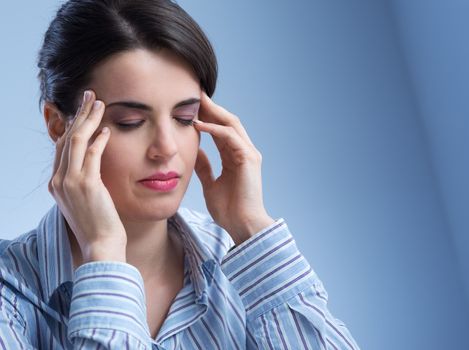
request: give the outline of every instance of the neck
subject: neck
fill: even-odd
[[[127,235],[127,240],[126,259],[128,263],[136,267],[140,272],[144,281],[171,279],[177,268],[183,267],[183,263],[184,253],[182,244],[177,234],[168,232],[168,226],[167,219],[154,222],[123,222]],[[66,221],[68,237],[69,238],[73,262],[73,271],[82,264],[81,250],[74,234]]]

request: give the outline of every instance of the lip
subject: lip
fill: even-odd
[[[178,177],[174,177],[167,180],[146,180],[140,181],[141,184],[149,189],[161,192],[168,192],[172,190],[178,185],[179,179]]]
[[[179,178],[180,176],[177,172],[173,171],[169,171],[168,173],[158,172],[150,176],[139,181],[139,182],[148,181],[154,181],[158,180],[159,181],[164,181],[169,180],[175,178]]]

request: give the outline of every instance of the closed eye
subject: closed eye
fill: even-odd
[[[189,119],[175,118],[177,121],[186,126],[194,125],[193,124],[193,119]]]
[[[119,128],[124,130],[135,129],[141,126],[145,121],[143,120],[140,121],[135,123],[116,123],[116,124]],[[184,126],[189,126],[193,125],[193,119],[175,118],[178,122]]]
[[[117,123],[115,124],[119,127],[118,128],[125,130],[137,128],[144,123],[144,120],[143,120],[136,123]]]

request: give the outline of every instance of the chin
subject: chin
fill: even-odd
[[[118,210],[120,216],[122,220],[139,221],[156,221],[168,219],[176,213],[180,205],[181,201],[171,200],[173,201],[162,201],[159,203],[150,203],[146,204],[141,203],[137,206],[131,208],[128,206],[122,210]]]

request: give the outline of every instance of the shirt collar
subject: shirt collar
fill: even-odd
[[[37,228],[37,237],[39,266],[39,270],[41,281],[46,281],[42,285],[44,297],[49,301],[56,289],[65,283],[73,281],[73,268],[70,244],[67,233],[65,220],[56,202],[41,220]],[[184,246],[185,253],[189,263],[191,280],[194,285],[195,292],[199,299],[205,295],[204,291],[210,282],[213,275],[214,261],[210,254],[203,244],[194,228],[190,225],[186,218],[187,208],[180,207],[174,215],[168,219],[168,225],[172,225],[181,236]]]
[[[172,217],[168,218],[168,225],[173,225],[176,230],[181,236],[184,246],[185,253],[189,263],[191,280],[194,285],[195,292],[199,300],[204,297],[204,292],[213,279],[215,264],[214,258],[200,238],[200,234],[195,230],[200,226],[196,225],[189,225],[193,222],[189,219],[191,216],[187,208],[180,207]]]

